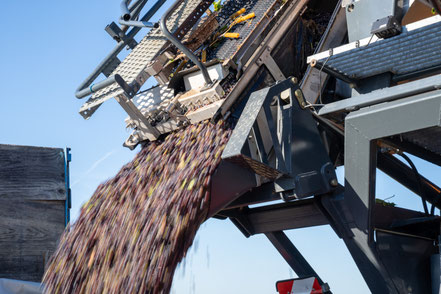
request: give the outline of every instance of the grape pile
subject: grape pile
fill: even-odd
[[[89,201],[82,208],[80,216],[76,223],[64,233],[47,269],[43,280],[45,293],[169,293],[176,265],[183,259],[195,236],[197,230],[207,216],[210,197],[210,179],[220,161],[222,152],[231,132],[225,123],[212,124],[207,121],[196,125],[191,125],[166,137],[162,142],[153,142],[144,147],[136,156],[133,161],[124,166],[115,177],[100,185]]]

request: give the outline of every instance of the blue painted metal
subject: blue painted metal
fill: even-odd
[[[120,5],[122,14],[121,18],[127,21],[130,20],[131,17],[129,7],[128,9],[128,4],[129,0],[123,0]]]
[[[126,21],[122,19],[120,19],[119,22],[121,25],[138,27],[145,28],[158,28],[159,26],[159,24],[145,21],[134,21],[132,20]]]
[[[66,146],[65,153],[65,187],[66,193],[65,214],[65,225],[67,226],[70,221],[70,210],[72,206],[71,199],[70,178],[70,170],[69,166],[72,159],[70,151],[71,151],[71,148],[67,147]]]

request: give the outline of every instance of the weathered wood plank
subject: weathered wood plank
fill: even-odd
[[[59,238],[64,230],[65,206],[65,201],[39,201],[0,199],[0,278],[10,278],[26,280],[39,281],[44,273],[44,266],[48,259],[55,249]]]
[[[41,282],[42,276],[43,271],[44,273],[45,255],[11,255],[9,256],[5,256],[1,259],[0,264],[0,278],[17,279],[27,281]]]
[[[6,145],[0,145],[0,278],[8,278],[35,281],[40,281],[43,275],[45,264],[55,249],[59,238],[64,230],[66,194],[65,188],[64,149]]]
[[[7,145],[0,145],[0,199],[13,199],[52,200],[66,200],[64,168],[64,154],[63,149]]]
[[[20,249],[29,252],[33,250],[39,250],[39,247],[46,249],[55,247],[57,239],[64,230],[65,206],[65,201],[47,201],[43,203],[35,201],[20,201],[0,200],[0,254],[11,249]]]

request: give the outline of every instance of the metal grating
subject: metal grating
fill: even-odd
[[[134,103],[143,114],[150,112],[156,108],[160,104],[165,101],[171,101],[172,98],[174,98],[174,90],[169,88],[166,84],[161,86],[154,87],[146,91],[140,93],[133,98]]]
[[[234,27],[231,32],[235,32],[240,34],[240,39],[233,39],[223,40],[216,49],[212,56],[212,59],[217,59],[222,60],[230,58],[235,54],[242,44],[254,30],[261,21],[270,7],[277,1],[271,0],[262,0],[258,1],[254,0],[250,1],[244,0],[238,1],[229,1],[225,3],[222,12],[219,16],[219,18],[225,21],[232,14],[243,7],[249,13],[254,12],[256,16],[251,23],[246,23],[240,24]]]
[[[156,28],[149,31],[149,32],[134,49],[112,73],[112,75],[119,74],[130,85],[137,83],[139,87],[145,83],[149,76],[144,70],[154,59],[160,52],[163,47],[167,44],[167,39],[161,32],[160,28]],[[114,84],[95,93],[80,109],[80,113],[86,118],[90,117],[99,105],[112,97],[122,94],[122,90],[118,85]],[[171,16],[167,23],[168,28],[171,32],[175,32],[187,19],[195,10],[202,1],[196,0],[182,1],[183,2],[177,10]]]
[[[255,29],[265,16],[269,9],[276,3],[281,1],[267,0],[240,0],[236,1],[230,0],[225,2],[223,8],[218,17],[218,22],[222,24],[226,22],[231,15],[242,8],[246,9],[246,14],[254,12],[256,16],[250,24],[246,22],[235,26],[231,31],[240,34],[240,39],[233,39],[223,40],[216,49],[216,50],[209,55],[210,59],[215,59],[224,60],[232,57],[244,42]]]
[[[441,66],[441,21],[403,33],[389,39],[379,40],[366,45],[360,43],[359,47],[323,58],[318,58],[316,67],[320,68],[324,65],[325,68],[344,76],[349,79],[361,79],[388,72],[390,72],[396,75],[401,75],[439,66]],[[334,53],[344,49],[335,48]],[[322,53],[317,55],[321,57]]]
[[[441,127],[434,127],[407,133],[401,135],[403,139],[441,156]]]

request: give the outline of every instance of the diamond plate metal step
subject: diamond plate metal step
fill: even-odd
[[[428,19],[406,26],[403,33],[397,36],[387,39],[381,39],[377,40],[375,36],[335,48],[330,52],[327,51],[308,57],[308,63],[315,64],[316,68],[321,69],[323,66],[323,71],[342,79],[349,81],[353,81],[370,77],[380,74],[390,72],[396,75],[404,75],[423,70],[437,66],[441,66],[441,16],[435,16]]]
[[[112,75],[118,74],[131,86],[138,90],[146,81],[150,75],[145,71],[146,67],[154,61],[155,57],[160,53],[162,48],[169,42],[158,27],[151,30],[124,60],[112,73]],[[194,18],[195,14],[202,14],[198,6],[201,4],[209,5],[212,1],[188,0],[190,1],[184,1],[172,15],[168,22],[168,27],[171,32],[178,32],[178,37],[183,38],[181,30],[185,33],[190,29],[192,25],[185,26],[188,23],[194,23],[188,18]],[[91,98],[81,107],[80,114],[86,119],[90,117],[102,103],[111,98],[122,94],[123,90],[117,85],[113,84],[93,94]]]

